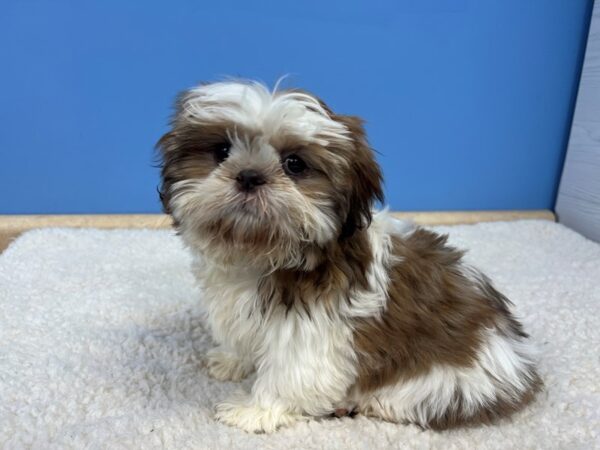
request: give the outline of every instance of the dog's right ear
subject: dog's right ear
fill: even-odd
[[[163,135],[155,145],[155,149],[157,154],[158,166],[160,169],[160,183],[157,190],[162,207],[164,213],[169,214],[171,213],[169,205],[170,199],[170,188],[173,182],[169,175],[169,170],[168,168],[170,164],[169,148],[174,146],[174,136],[172,130]]]
[[[161,180],[157,190],[164,214],[171,214],[171,210],[169,205],[171,196],[171,186],[176,181],[171,170],[176,161],[177,151],[180,145],[178,134],[176,130],[183,117],[185,106],[190,96],[190,92],[186,90],[179,93],[173,105],[173,113],[169,122],[170,130],[161,137],[155,145],[156,158],[158,162],[157,167],[160,168],[160,174]]]

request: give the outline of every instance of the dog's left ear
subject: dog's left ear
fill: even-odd
[[[384,197],[382,185],[382,176],[380,168],[375,158],[374,152],[369,145],[367,139],[363,124],[363,120],[355,116],[334,115],[333,118],[347,127],[350,133],[354,147],[353,152],[350,156],[351,178],[350,196],[347,200],[346,211],[347,216],[342,228],[340,239],[345,239],[353,235],[357,229],[361,229],[366,227],[371,223],[373,203],[377,200],[383,203]]]

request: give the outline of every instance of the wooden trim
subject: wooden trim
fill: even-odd
[[[117,228],[126,228],[137,229],[141,228],[158,229],[170,228],[171,224],[170,218],[162,214],[125,214],[121,215],[0,215],[0,251],[4,250],[9,243],[25,231],[38,228],[59,227],[112,229]],[[548,210],[528,210],[526,211],[461,211],[439,212],[394,212],[394,216],[404,219],[411,219],[420,225],[445,225],[468,224],[493,221],[507,221],[531,219],[556,221],[554,214]]]
[[[470,224],[486,222],[526,220],[541,220],[556,221],[554,213],[549,210],[519,210],[511,211],[504,210],[500,211],[457,211],[435,212],[394,212],[393,215],[402,219],[410,219],[421,225],[447,225]]]

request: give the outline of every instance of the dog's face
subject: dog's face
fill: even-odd
[[[198,87],[183,94],[178,103],[171,130],[158,142],[163,162],[161,196],[165,211],[171,214],[186,242],[208,256],[227,264],[235,263],[267,265],[271,268],[313,268],[318,262],[320,250],[335,242],[350,238],[356,230],[369,223],[373,200],[382,198],[380,170],[368,145],[360,119],[333,114],[325,104],[309,94],[298,91],[270,91],[258,83],[222,82]]]

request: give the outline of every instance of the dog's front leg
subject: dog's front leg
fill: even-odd
[[[216,418],[223,423],[240,428],[248,432],[264,433],[272,433],[282,426],[287,426],[299,420],[308,418],[293,402],[282,398],[273,392],[263,391],[265,387],[260,379],[256,381],[251,393],[239,391],[227,400],[217,405],[216,412]]]
[[[332,324],[315,315],[310,319],[289,323],[295,319],[291,314],[280,324],[273,324],[269,338],[262,347],[264,351],[257,361],[257,378],[250,393],[240,393],[217,405],[217,419],[224,423],[241,428],[249,432],[274,432],[278,427],[289,425],[296,421],[311,417],[329,415],[339,408],[346,407],[346,397],[349,389],[356,379],[356,371],[349,338],[350,333],[342,323]]]

